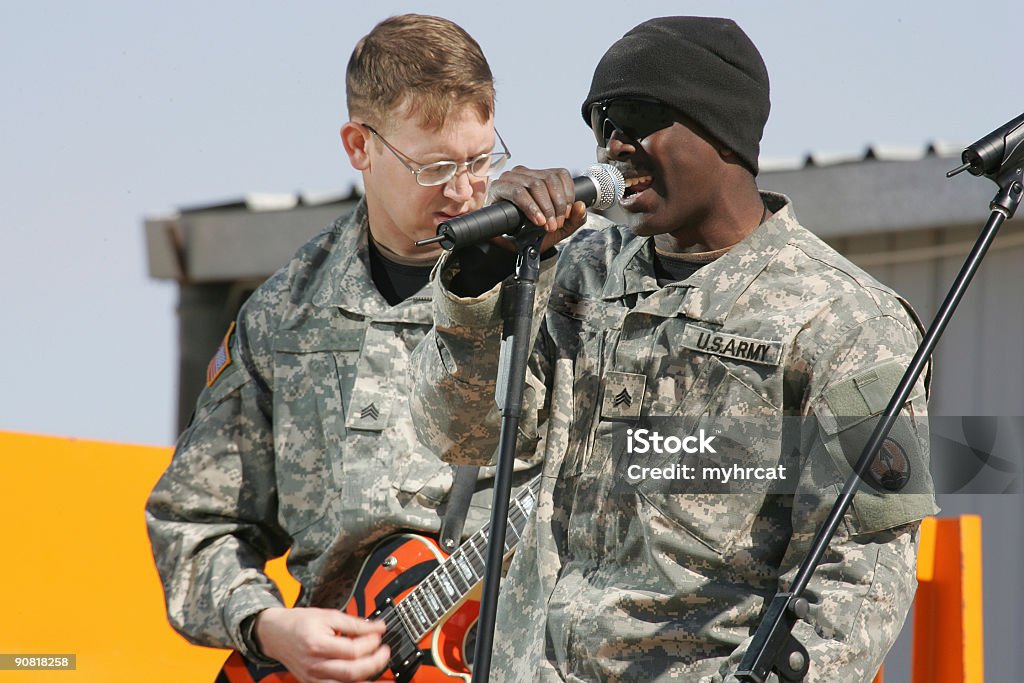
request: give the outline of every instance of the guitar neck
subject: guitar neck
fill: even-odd
[[[442,563],[400,601],[395,606],[415,642],[432,630],[449,611],[460,603],[478,585],[482,582],[485,571],[489,529],[489,522],[463,543]],[[504,543],[504,554],[506,558],[520,541],[528,519],[536,503],[540,480],[539,476],[529,482],[520,492],[510,499],[509,512]]]

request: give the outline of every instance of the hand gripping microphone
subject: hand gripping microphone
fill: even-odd
[[[437,236],[416,242],[417,246],[438,243],[446,250],[458,249],[483,242],[500,235],[514,235],[527,223],[532,224],[515,204],[507,200],[501,200],[484,208],[453,218],[438,225]],[[625,185],[621,172],[609,164],[595,164],[586,170],[584,175],[574,178],[575,201],[582,201],[589,207],[598,210],[606,209],[618,203],[624,195]]]

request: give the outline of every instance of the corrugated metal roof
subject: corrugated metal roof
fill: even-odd
[[[848,152],[812,151],[799,158],[762,158],[759,163],[762,173],[768,173],[779,171],[792,171],[810,167],[820,168],[871,160],[892,161],[915,161],[930,157],[954,157],[958,159],[965,146],[941,141],[932,141],[923,146],[894,145],[879,143],[870,144],[860,153]]]

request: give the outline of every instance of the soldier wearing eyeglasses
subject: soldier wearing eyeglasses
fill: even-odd
[[[315,237],[250,297],[209,366],[206,386],[169,467],[148,499],[147,521],[172,625],[193,643],[238,650],[251,661],[266,664],[283,663],[301,680],[365,680],[388,667],[388,647],[381,642],[382,625],[340,613],[367,552],[385,536],[401,531],[436,533],[453,481],[453,469],[416,439],[409,414],[410,352],[431,328],[431,305],[427,281],[440,249],[416,247],[414,241],[435,235],[438,222],[482,207],[490,177],[510,156],[494,125],[494,88],[491,70],[477,42],[452,21],[408,14],[383,21],[357,44],[348,65],[346,84],[350,120],[341,127],[341,140],[352,166],[361,172],[365,195],[352,212]],[[302,586],[298,607],[286,609],[276,588],[263,572],[265,560],[288,552],[288,569]],[[484,524],[490,504],[490,475],[479,475],[465,524],[467,533]]]
[[[626,178],[625,226],[585,213],[566,170],[512,169],[491,188],[547,229],[543,249],[572,234],[542,266],[536,314],[540,328],[534,341],[520,427],[519,448],[546,456],[538,509],[503,584],[499,601],[491,681],[682,681],[710,683],[731,679],[769,600],[790,583],[867,437],[917,348],[922,330],[905,300],[836,253],[801,225],[789,198],[757,189],[759,143],[769,111],[769,76],[757,48],[731,19],[667,16],[641,23],[609,48],[596,68],[582,112],[597,138],[599,159],[617,166]],[[792,632],[811,654],[808,681],[870,681],[901,628],[914,594],[918,520],[935,511],[927,460],[925,385],[921,382],[877,459],[878,479],[864,483],[805,594],[811,607]],[[439,264],[434,292],[437,326],[414,355],[414,419],[420,437],[437,443],[452,462],[487,462],[494,452],[500,422],[492,400],[501,332],[500,287],[473,289],[456,279],[452,263],[469,261],[457,253]],[[702,453],[647,452],[634,471],[622,432],[652,424],[680,443],[701,441]],[[707,478],[725,469],[754,474],[729,486]],[[628,472],[683,472],[675,482],[632,476]],[[803,418],[808,426],[790,440],[783,421]]]

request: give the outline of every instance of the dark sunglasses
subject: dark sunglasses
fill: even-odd
[[[670,126],[680,119],[681,114],[673,107],[658,100],[642,98],[616,98],[591,104],[590,115],[591,126],[599,146],[606,147],[613,133],[617,131],[630,142],[640,143],[643,139],[659,130]]]

